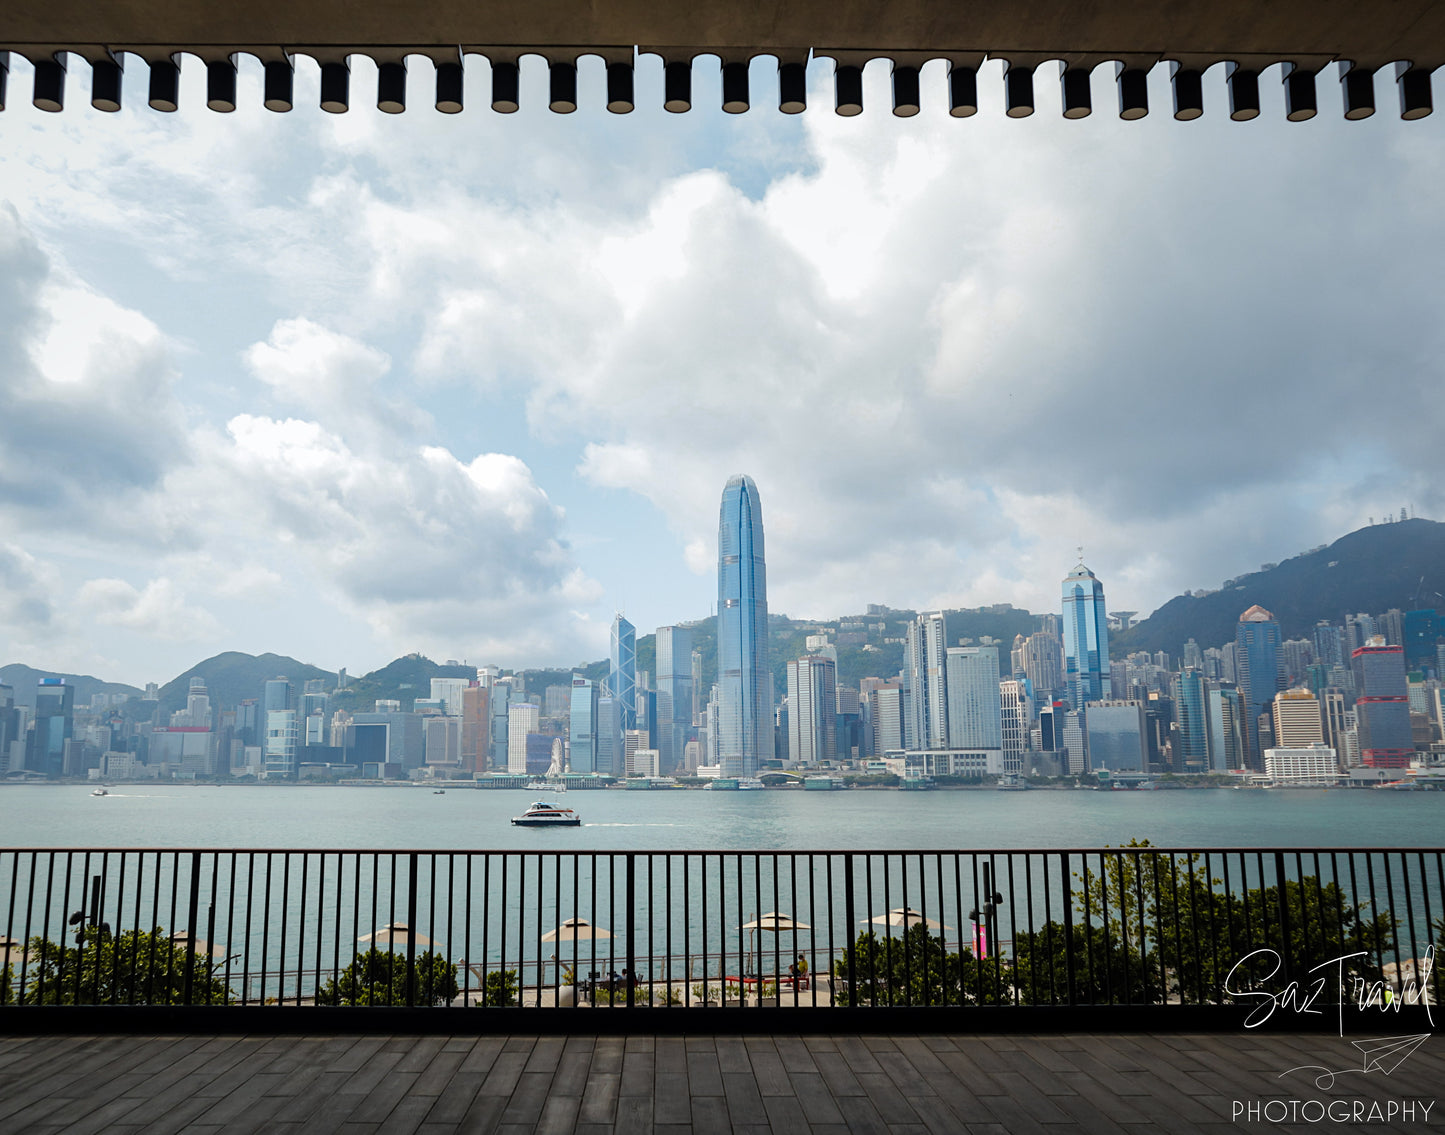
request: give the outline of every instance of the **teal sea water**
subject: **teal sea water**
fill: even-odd
[[[538,831],[509,824],[538,793],[452,789],[439,796],[427,788],[128,785],[100,799],[83,786],[19,786],[0,789],[0,845],[14,847],[582,850],[738,850],[1047,849],[1116,846],[1134,837],[1171,847],[1437,847],[1445,843],[1445,793],[1345,790],[1028,791],[940,791],[927,793],[857,790],[822,793],[782,790],[745,792],[651,791],[572,792],[564,799],[585,821],[579,829]]]

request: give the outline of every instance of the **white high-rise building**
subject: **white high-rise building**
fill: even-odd
[[[947,652],[945,618],[942,612],[921,615],[908,626],[903,674],[904,708],[904,746],[910,750],[933,750],[949,748],[946,660]]]
[[[283,709],[267,711],[263,777],[268,779],[293,777],[296,771],[295,760],[298,732],[295,710]]]
[[[1022,772],[1031,715],[1025,682],[1009,679],[999,682],[999,695],[1001,710],[1002,767],[1005,775],[1017,775]]]
[[[1325,743],[1323,718],[1319,701],[1309,689],[1296,688],[1280,692],[1274,697],[1273,707],[1275,748],[1283,750],[1304,749]]]
[[[946,652],[947,694],[947,747],[954,749],[1002,749],[1002,731],[998,650],[996,646],[948,648]]]
[[[509,774],[527,774],[527,735],[538,732],[540,721],[540,707],[533,703],[515,702],[508,705],[507,714],[507,765]]]
[[[902,691],[900,685],[881,685],[869,693],[871,707],[873,738],[873,755],[880,759],[885,752],[904,749]]]

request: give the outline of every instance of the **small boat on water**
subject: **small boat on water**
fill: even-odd
[[[445,794],[445,790],[440,789],[432,791],[434,795],[441,795]]]
[[[581,826],[580,816],[572,810],[555,803],[538,801],[531,804],[522,816],[512,818],[511,823],[515,826],[550,827]]]
[[[103,788],[97,788],[91,792],[91,796],[108,796],[109,794],[107,789],[102,787]]]

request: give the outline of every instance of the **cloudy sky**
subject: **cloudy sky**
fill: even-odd
[[[1115,609],[1140,609],[1329,540],[1399,507],[1440,516],[1444,117],[1401,124],[1385,78],[1375,119],[1346,124],[1326,75],[1316,121],[1286,124],[1276,82],[1256,123],[1229,122],[1220,69],[1207,75],[1205,118],[1174,123],[1163,68],[1151,77],[1152,116],[1121,124],[1101,68],[1091,120],[1060,120],[1056,83],[1040,74],[1038,115],[1007,120],[995,64],[984,70],[976,118],[947,117],[941,63],[924,70],[925,112],[908,121],[887,114],[887,65],[869,66],[861,118],[831,114],[830,63],[812,66],[811,110],[795,118],[767,109],[777,82],[757,63],[751,114],[721,114],[718,77],[698,65],[692,114],[662,113],[660,63],[643,59],[634,115],[605,114],[601,62],[583,60],[577,115],[548,113],[542,62],[526,60],[521,114],[485,110],[486,61],[468,64],[472,109],[455,117],[430,111],[423,69],[413,69],[413,110],[392,118],[367,107],[376,72],[358,60],[349,115],[320,112],[315,65],[298,67],[297,111],[279,116],[260,109],[259,65],[244,66],[237,114],[206,112],[200,66],[184,68],[180,114],[146,109],[143,68],[126,74],[127,110],[108,116],[90,109],[86,68],[72,68],[69,109],[49,116],[29,106],[29,65],[15,59],[0,129],[0,658],[131,682],[162,681],[218,650],[275,651],[359,673],[410,650],[507,666],[566,665],[603,656],[611,613],[623,609],[640,630],[707,614],[714,599],[717,501],[730,473],[750,472],[765,502],[772,609],[801,618],[855,613],[871,602],[926,608],[1002,602],[1051,611],[1080,544]]]

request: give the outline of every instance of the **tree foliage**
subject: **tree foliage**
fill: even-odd
[[[427,1006],[448,1003],[460,993],[455,967],[441,955],[430,951],[417,955],[409,967],[405,953],[373,948],[360,955],[335,979],[329,979],[316,993],[316,1004],[332,1006]]]
[[[1015,982],[1021,1002],[1068,1004],[1071,978],[1075,1003],[1153,1003],[1175,999],[1190,1003],[1220,1003],[1228,999],[1224,987],[1234,970],[1233,988],[1289,974],[1298,978],[1330,959],[1361,953],[1344,965],[1344,976],[1374,974],[1392,938],[1396,923],[1388,912],[1371,913],[1368,901],[1351,902],[1340,884],[1313,875],[1243,890],[1233,877],[1227,893],[1222,878],[1209,875],[1203,855],[1154,852],[1147,841],[1132,841],[1120,850],[1104,854],[1101,871],[1091,862],[1084,872],[1076,872],[1072,925],[1054,921],[1037,931],[1018,935],[1015,945]]]
[[[870,930],[859,934],[852,949],[852,989],[856,1004],[871,1006],[901,1006],[991,1004],[1006,1000],[1007,967],[1001,960],[976,958],[970,949],[955,953],[947,952],[943,938],[933,934],[920,922],[895,935],[880,935]],[[850,974],[847,956],[834,962],[833,971],[835,982],[846,982]]]
[[[162,928],[124,931],[117,938],[107,928],[85,927],[76,946],[66,946],[38,936],[30,939],[24,970],[24,989],[20,987],[20,968],[13,963],[0,980],[0,1003],[40,1005],[225,1005],[234,999],[222,977],[223,963],[200,953],[193,954],[185,943],[173,941]],[[190,969],[190,990],[187,998],[186,982],[188,965]]]

